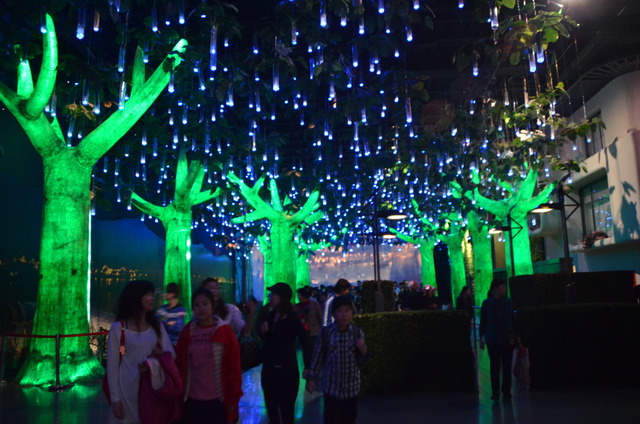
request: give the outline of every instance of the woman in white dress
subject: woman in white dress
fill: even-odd
[[[107,374],[111,403],[110,424],[135,424],[140,423],[138,408],[138,394],[141,365],[149,356],[170,352],[175,356],[171,342],[163,326],[155,315],[154,285],[148,281],[140,280],[129,282],[123,290],[118,301],[118,308],[116,318],[109,331],[107,353]],[[124,345],[121,344],[121,339],[124,334]]]

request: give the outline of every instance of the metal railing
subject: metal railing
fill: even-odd
[[[61,384],[60,377],[60,343],[62,338],[81,337],[90,337],[94,336],[107,335],[109,331],[103,331],[101,332],[97,332],[73,334],[67,334],[63,335],[59,334],[53,335],[42,335],[24,334],[8,333],[2,334],[2,337],[0,353],[0,383],[3,387],[6,383],[4,378],[5,370],[6,341],[8,337],[27,338],[44,338],[55,339],[55,384],[49,387],[49,391],[54,391],[58,392],[63,391],[71,386]],[[102,357],[101,349],[99,349],[100,357]]]

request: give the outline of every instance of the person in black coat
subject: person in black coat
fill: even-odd
[[[461,292],[456,301],[456,309],[459,310],[464,311],[468,314],[470,319],[473,317],[473,301],[471,289],[469,286],[464,286],[461,291]]]
[[[264,342],[262,353],[263,364],[261,378],[263,392],[270,424],[294,424],[294,407],[299,387],[300,377],[296,352],[296,337],[300,342],[302,347],[305,370],[309,368],[311,356],[311,348],[307,332],[291,304],[292,290],[286,283],[278,283],[266,289],[270,292],[269,299],[273,310],[267,315],[267,319],[262,325],[261,332]]]

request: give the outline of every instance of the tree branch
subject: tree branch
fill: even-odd
[[[488,198],[480,194],[476,187],[473,192],[473,198],[478,206],[495,215],[503,219],[506,217],[509,211],[507,210],[506,205],[504,200],[499,201]]]
[[[537,195],[525,201],[518,205],[522,205],[521,209],[527,213],[541,205],[542,203],[546,203],[548,201],[556,186],[555,182],[548,185]]]
[[[131,96],[135,96],[138,94],[138,90],[144,85],[146,78],[146,67],[143,61],[144,52],[139,45],[136,49],[136,54],[135,54],[133,70],[132,79],[132,87]]]
[[[394,234],[400,239],[406,242],[411,243],[415,245],[417,245],[421,244],[421,241],[408,235],[401,233],[397,230],[394,228],[389,228],[389,231]]]
[[[264,183],[265,177],[264,175],[260,177],[256,183],[252,188],[246,185],[247,184],[232,172],[227,173],[227,179],[238,186],[241,194],[245,199],[259,214],[248,214],[252,216],[261,215],[259,219],[266,218],[270,220],[275,220],[282,216],[282,213],[275,211],[271,205],[260,197],[258,192]],[[241,220],[240,222],[245,222]]]
[[[94,164],[99,159],[119,140],[123,137],[149,108],[168,84],[172,70],[180,64],[182,60],[177,52],[181,53],[185,51],[188,42],[182,38],[176,45],[173,52],[169,53],[165,59],[158,67],[142,87],[135,89],[123,109],[115,112],[105,121],[84,138],[78,147],[78,153],[86,163]]]
[[[280,198],[276,180],[273,178],[270,179],[270,184],[269,189],[271,197],[271,204],[274,210],[279,212],[283,212],[283,206]]]
[[[293,215],[292,220],[296,223],[301,223],[305,221],[319,206],[318,201],[320,194],[318,191],[313,191],[301,209],[297,213]]]
[[[15,117],[19,119],[22,115],[18,107],[20,100],[19,96],[12,90],[0,81],[0,100],[9,110]]]
[[[58,61],[58,55],[57,42],[55,28],[53,21],[50,15],[46,13],[45,17],[47,33],[43,35],[43,57],[40,72],[35,87],[30,96],[24,104],[24,114],[27,119],[35,119],[41,114],[52,96],[56,80]],[[28,84],[24,81],[21,85]]]
[[[131,192],[131,199],[134,206],[144,213],[152,216],[159,219],[161,222],[163,219],[164,211],[164,207],[159,206],[155,205],[148,201],[142,198],[134,192]]]
[[[257,210],[250,213],[232,219],[231,222],[235,224],[240,224],[244,223],[251,222],[267,218],[262,211]]]
[[[211,190],[198,193],[193,197],[192,198],[192,205],[195,205],[202,204],[210,202],[214,198],[219,196],[221,192],[221,190],[218,186],[215,191],[211,191]]]
[[[305,224],[312,225],[319,221],[323,219],[325,215],[323,211],[318,211],[308,216],[304,221]]]
[[[30,97],[34,90],[33,78],[29,62],[28,60],[21,60],[18,66],[17,91],[17,95],[22,99],[26,99]]]

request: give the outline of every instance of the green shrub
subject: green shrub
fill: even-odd
[[[565,296],[569,295],[571,302],[580,303],[615,302],[635,302],[633,289],[635,282],[635,271],[605,271],[603,272],[570,273],[570,280],[567,279],[567,275],[561,273],[555,274],[544,274],[524,275],[512,277],[509,281],[512,301],[516,309],[529,306],[550,305],[568,303]],[[574,283],[569,293],[566,288],[568,280]]]
[[[611,304],[599,303],[597,304],[553,305],[521,308],[517,313],[517,325],[523,344],[529,348],[531,387],[536,388],[552,388],[585,385],[623,385],[640,383],[640,368],[637,363],[640,356],[640,306],[626,303]]]
[[[362,284],[362,293],[363,299],[362,303],[364,313],[371,313],[375,312],[375,294],[377,290],[377,281],[364,281]],[[381,286],[384,299],[384,311],[393,311],[395,306],[395,292],[396,282],[386,280],[381,282]]]
[[[470,323],[467,315],[459,311],[415,311],[411,312],[388,312],[355,316],[355,324],[363,329],[370,354],[370,358],[363,370],[363,391],[368,392],[452,391],[476,391],[476,378],[474,362],[470,339]]]

